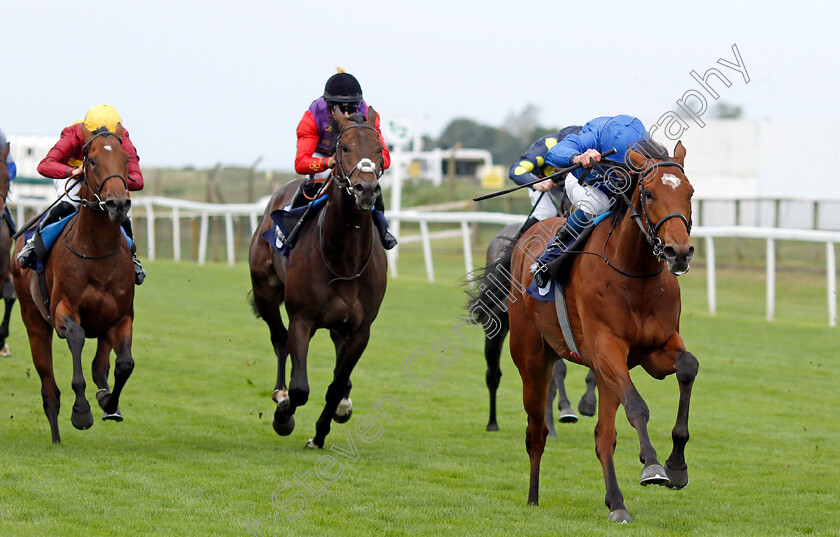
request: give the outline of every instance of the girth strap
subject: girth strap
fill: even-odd
[[[570,359],[582,365],[585,365],[582,359],[580,351],[576,343],[573,332],[571,327],[565,300],[565,291],[563,285],[555,281],[555,304],[558,321],[567,347],[570,351]]]

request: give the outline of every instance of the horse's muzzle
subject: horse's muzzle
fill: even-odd
[[[353,191],[357,207],[364,211],[369,211],[374,205],[377,199],[381,194],[381,188],[377,180],[372,182],[358,183],[353,186]]]
[[[663,255],[668,265],[669,271],[674,275],[679,276],[687,273],[690,269],[690,261],[693,256],[694,251],[694,247],[690,245],[686,247],[682,245],[674,247],[669,245],[664,247],[663,251]]]
[[[105,208],[112,222],[120,224],[127,218],[128,212],[131,206],[131,201],[128,197],[123,199],[110,199],[105,201]]]

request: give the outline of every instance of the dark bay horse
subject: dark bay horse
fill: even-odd
[[[276,383],[272,398],[277,403],[273,423],[276,432],[284,437],[293,431],[295,410],[307,402],[310,390],[307,375],[307,356],[310,340],[318,328],[328,329],[336,351],[336,363],[333,380],[327,389],[325,406],[316,424],[316,435],[307,442],[307,447],[322,448],[332,419],[344,424],[352,412],[350,375],[368,343],[371,325],[377,314],[386,290],[386,256],[372,222],[371,209],[381,190],[378,180],[382,172],[382,147],[375,126],[377,114],[371,107],[367,121],[360,114],[347,118],[336,108],[332,114],[340,132],[335,155],[337,161],[326,189],[329,198],[319,213],[302,228],[289,258],[283,257],[261,235],[275,225],[269,214],[290,203],[301,181],[295,181],[278,190],[269,201],[263,218],[251,241],[249,260],[252,284],[252,303],[256,314],[267,323],[278,364]],[[289,318],[288,331],[284,325],[278,308],[284,302]],[[291,353],[291,371],[287,388],[285,364]]]
[[[652,160],[630,150],[629,163],[637,172],[628,175],[630,197],[623,210],[614,207],[614,214],[595,228],[584,249],[587,254],[576,254],[566,280],[566,300],[571,326],[584,363],[594,371],[599,394],[598,419],[595,429],[596,454],[601,463],[606,487],[605,501],[612,521],[627,522],[631,520],[618,486],[613,458],[616,441],[615,417],[619,405],[623,405],[627,419],[637,432],[640,444],[641,484],[662,484],[681,489],[689,483],[684,451],[687,442],[690,395],[699,364],[679,336],[680,291],[676,276],[687,272],[693,251],[690,240],[691,200],[693,189],[683,171],[685,148],[678,142],[672,160]],[[544,411],[553,355],[571,356],[560,329],[554,303],[535,300],[523,291],[532,279],[528,269],[542,248],[528,248],[529,240],[543,227],[558,224],[547,221],[524,235],[513,252],[510,315],[510,349],[523,381],[523,403],[528,416],[526,446],[530,459],[529,504],[538,504],[540,462],[547,434]],[[675,372],[680,391],[676,422],[672,431],[673,449],[663,469],[648,436],[649,409],[631,380],[629,370],[639,364],[654,378],[661,379]]]
[[[521,224],[509,224],[498,232],[488,245],[485,269],[475,272],[475,278],[485,284],[468,291],[468,309],[480,301],[485,304],[506,305],[508,301],[507,295],[510,287],[510,263],[513,246],[520,235]],[[477,316],[476,320],[482,323],[485,334],[486,385],[489,393],[489,418],[486,431],[499,431],[496,415],[496,400],[502,374],[500,365],[502,349],[509,330],[509,321],[506,308],[495,307],[493,311],[493,319],[488,318],[486,310],[482,310]],[[565,390],[566,364],[561,358],[554,363],[546,404],[546,421],[549,437],[556,437],[553,421],[553,403],[555,392],[558,397],[557,407],[559,422],[572,423],[578,419],[573,410]],[[590,371],[585,378],[586,389],[578,404],[578,411],[584,416],[594,416],[596,409],[596,402],[594,374]]]
[[[28,335],[34,364],[41,379],[44,409],[50,424],[53,443],[60,443],[58,423],[60,393],[53,372],[52,344],[53,330],[69,344],[73,362],[72,388],[76,394],[70,421],[78,429],[87,429],[93,425],[93,416],[85,394],[86,383],[82,368],[82,350],[86,338],[97,338],[97,347],[92,366],[92,377],[98,388],[96,396],[105,420],[122,421],[122,416],[118,405],[120,394],[134,367],[131,350],[133,321],[134,275],[132,256],[120,225],[126,219],[131,204],[126,184],[128,155],[121,146],[122,126],[117,127],[115,134],[102,129],[92,133],[83,127],[84,140],[83,182],[79,192],[81,207],[59,236],[46,261],[43,283],[34,270],[22,269],[15,259],[12,263],[15,290],[20,300],[21,313]],[[114,391],[110,391],[108,383],[110,351],[116,351]],[[22,235],[16,242],[16,254],[25,243]]]
[[[6,341],[9,334],[9,324],[12,311],[16,298],[10,268],[10,252],[12,245],[12,236],[14,232],[12,225],[6,215],[6,202],[10,187],[10,178],[6,163],[10,150],[10,145],[6,144],[5,148],[0,148],[0,295],[5,303],[5,309],[0,328],[0,356],[10,356],[10,351]]]

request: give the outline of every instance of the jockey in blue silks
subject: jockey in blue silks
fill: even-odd
[[[5,162],[9,173],[9,179],[12,180],[16,177],[16,165],[10,153],[6,158]],[[5,134],[0,129],[0,151],[4,150],[9,144],[9,142]]]
[[[637,118],[626,115],[598,117],[586,123],[580,133],[569,135],[549,150],[545,157],[546,163],[556,168],[562,168],[581,163],[584,167],[574,171],[565,180],[565,191],[575,209],[546,250],[530,267],[530,271],[539,287],[545,287],[550,279],[550,266],[581,233],[591,224],[594,219],[608,211],[611,206],[614,186],[596,170],[591,167],[591,162],[602,162],[601,154],[615,148],[617,153],[603,159],[617,163],[623,163],[628,149],[649,136],[642,122]],[[586,184],[582,185],[577,181],[585,175]]]

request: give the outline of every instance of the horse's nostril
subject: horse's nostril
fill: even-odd
[[[694,247],[692,246],[690,246],[688,250],[687,257],[690,260],[693,256],[694,251]]]
[[[131,200],[129,199],[128,198],[125,202],[124,206],[126,211],[127,211],[130,209],[131,205]]]
[[[377,184],[374,190],[374,195],[378,197],[381,193],[381,188],[379,184]]]
[[[361,194],[364,190],[364,187],[361,183],[354,185],[354,189],[357,193]]]
[[[676,251],[673,247],[669,246],[667,246],[663,249],[663,253],[665,257],[669,259],[673,259],[677,257]]]

